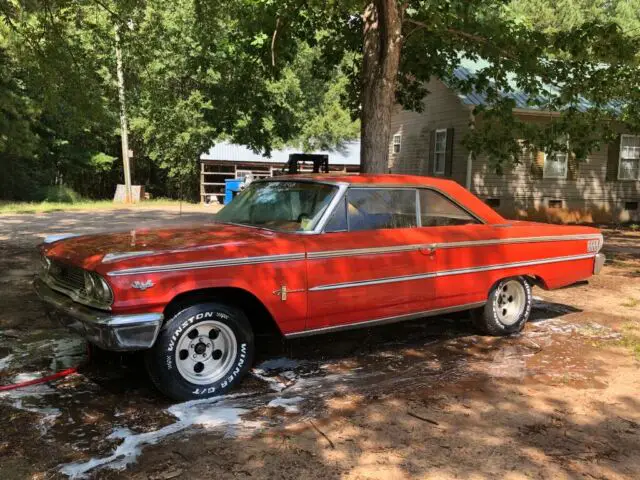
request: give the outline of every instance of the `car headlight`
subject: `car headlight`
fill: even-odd
[[[87,298],[101,304],[110,305],[113,300],[113,295],[111,289],[105,279],[95,272],[85,271],[84,276],[85,284],[84,293]]]

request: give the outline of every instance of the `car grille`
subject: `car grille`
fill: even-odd
[[[52,260],[49,270],[49,274],[51,279],[55,285],[63,289],[78,293],[83,293],[85,286],[84,273],[83,269],[54,260]]]

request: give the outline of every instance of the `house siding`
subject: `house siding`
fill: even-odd
[[[640,202],[640,181],[606,181],[608,146],[603,144],[600,149],[578,164],[575,179],[538,178],[531,173],[533,154],[523,154],[518,165],[500,175],[490,169],[487,157],[481,155],[474,159],[471,174],[470,190],[483,199],[500,199],[500,206],[495,209],[509,218],[564,222],[640,222],[640,209],[626,211],[624,207],[625,202]],[[424,108],[420,113],[403,110],[397,106],[392,118],[389,168],[390,172],[423,175],[430,175],[432,170],[429,160],[430,132],[440,128],[454,128],[454,136],[451,178],[466,187],[466,180],[468,152],[461,142],[470,130],[470,108],[462,103],[457,95],[439,80],[432,80],[427,87],[430,93],[423,102]],[[393,152],[393,137],[396,133],[402,135],[401,151],[398,155]],[[526,114],[521,117],[528,122],[546,122],[548,118]],[[550,207],[549,200],[562,200],[562,208]]]
[[[608,145],[602,144],[599,150],[592,153],[585,160],[578,163],[575,179],[568,178],[564,179],[536,177],[530,173],[534,156],[526,153],[521,156],[520,163],[502,175],[496,174],[489,166],[488,158],[479,155],[473,164],[471,188],[472,192],[483,199],[495,198],[500,199],[499,212],[511,218],[521,218],[550,221],[577,222],[623,222],[640,220],[640,210],[632,211],[624,211],[624,202],[640,200],[640,181],[606,181],[608,155]],[[562,200],[562,208],[549,208],[549,200]],[[538,118],[524,118],[528,121],[542,122],[546,120]]]
[[[432,170],[429,160],[430,140],[430,133],[437,129],[454,128],[452,163],[452,168],[450,178],[465,186],[466,174],[466,167],[468,152],[462,145],[461,141],[466,135],[469,129],[470,110],[460,102],[457,95],[438,80],[433,80],[426,86],[430,93],[423,101],[423,112],[404,111],[400,106],[396,106],[391,124],[391,135],[389,143],[389,172],[394,173],[421,175],[429,175]],[[398,134],[402,136],[401,153],[393,154],[393,136]]]

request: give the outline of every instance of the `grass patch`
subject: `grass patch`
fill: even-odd
[[[632,308],[637,306],[640,304],[640,300],[639,300],[635,298],[631,298],[621,304],[622,306]]]
[[[621,345],[631,350],[637,360],[640,360],[640,322],[636,321],[631,321],[622,325],[621,331],[622,337],[620,341]]]
[[[180,202],[175,200],[165,199],[153,199],[138,203],[127,205],[120,203],[115,203],[110,200],[80,200],[72,203],[64,202],[0,202],[0,215],[21,214],[29,214],[60,211],[93,210],[103,210],[125,208],[138,208],[148,206],[177,206]]]

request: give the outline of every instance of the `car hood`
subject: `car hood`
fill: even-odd
[[[139,229],[122,232],[76,236],[66,238],[43,245],[42,250],[46,255],[87,269],[104,270],[110,271],[116,268],[187,261],[207,260],[270,254],[304,252],[303,242],[295,242],[296,235],[279,233],[263,229],[225,224],[213,224],[205,226],[194,226],[165,229]]]

